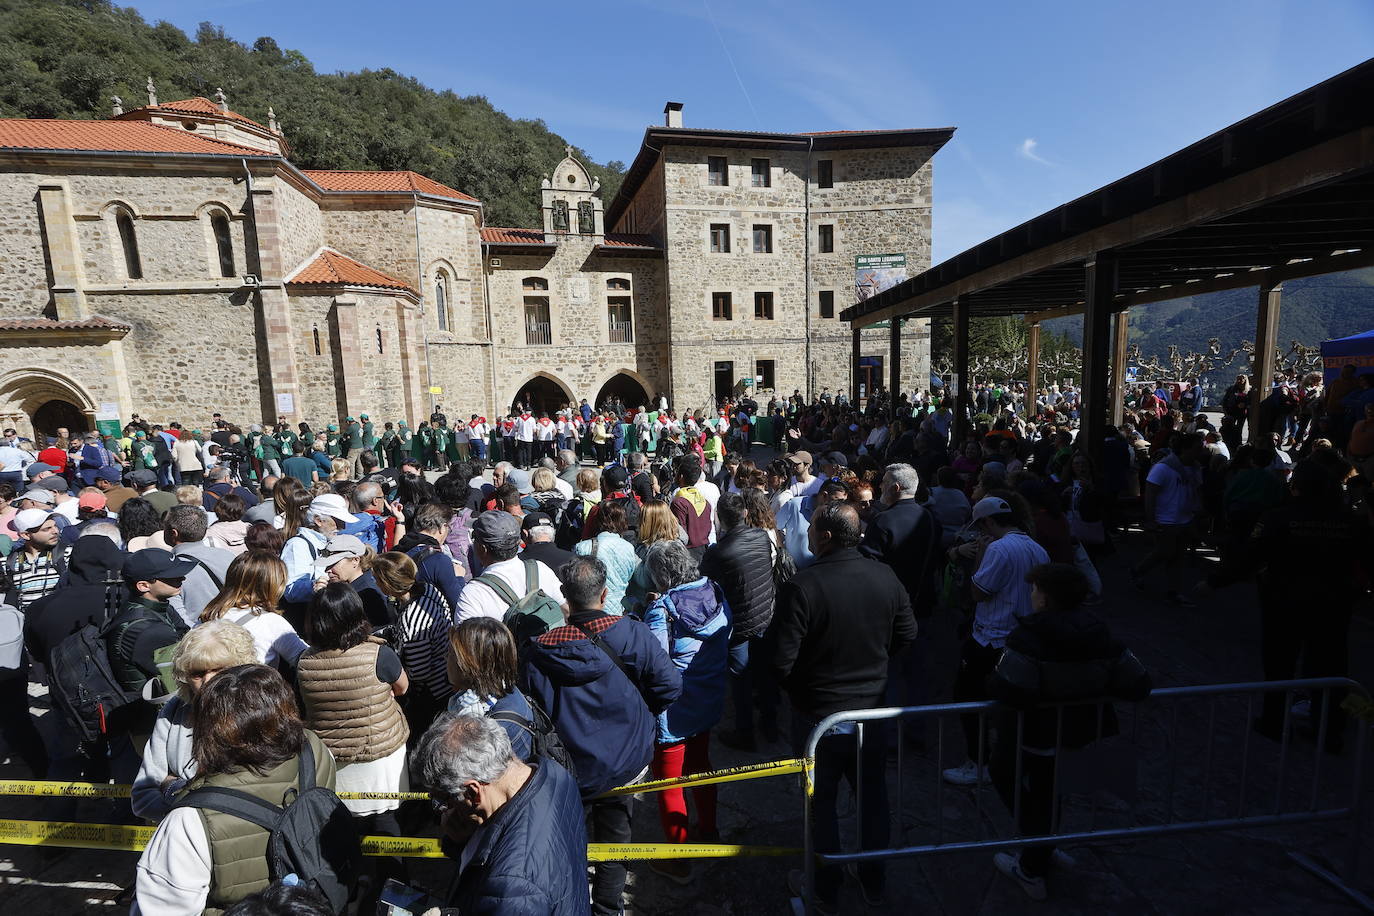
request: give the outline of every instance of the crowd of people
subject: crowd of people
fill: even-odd
[[[0,712],[4,741],[37,777],[132,783],[129,816],[158,824],[132,885],[135,913],[267,912],[283,890],[266,853],[270,828],[243,814],[243,798],[278,811],[290,794],[316,785],[338,792],[359,835],[438,830],[458,865],[440,901],[465,913],[621,913],[627,865],[597,861],[588,880],[586,842],[628,843],[636,800],[618,787],[712,770],[711,738],[750,755],[779,752],[784,730],[796,755],[820,720],[837,711],[922,703],[947,690],[958,700],[997,699],[1027,715],[1023,734],[964,716],[965,762],[942,773],[956,787],[992,781],[1011,809],[1022,770],[1021,830],[1044,833],[1053,819],[1053,754],[1112,735],[1113,716],[1048,725],[1037,703],[1088,698],[1142,699],[1151,679],[1094,611],[1104,592],[1096,568],[1133,521],[1152,533],[1151,549],[1131,566],[1134,584],[1187,607],[1204,591],[1259,576],[1267,676],[1343,674],[1350,612],[1368,582],[1374,406],[1337,441],[1321,437],[1354,402],[1371,384],[1351,373],[1311,424],[1233,448],[1179,392],[1135,391],[1123,425],[1108,429],[1100,468],[1078,436],[1072,388],[1029,416],[1010,408],[972,413],[959,424],[943,390],[850,403],[844,396],[740,398],[706,412],[570,404],[546,417],[518,408],[489,427],[482,416],[451,427],[441,410],[417,428],[350,417],[314,435],[307,425],[241,428],[214,416],[210,434],[135,420],[120,437],[60,435],[40,450],[6,430],[0,449],[4,604],[23,636],[0,641]],[[887,732],[828,731],[816,745],[816,849],[839,851],[840,788],[865,782],[862,848],[888,844]],[[719,841],[715,786],[654,794],[665,842]],[[962,642],[954,683],[933,684],[927,622],[937,611],[957,616]],[[1041,900],[1057,858],[1048,846],[997,855],[995,867]],[[407,881],[404,859],[374,857],[350,890],[368,913],[388,880]],[[29,680],[44,679],[63,715],[56,740],[45,743],[28,713]],[[1188,581],[1187,552],[1199,542],[1215,544],[1223,560],[1204,581]],[[814,891],[820,912],[836,912],[843,872],[819,867]],[[1330,753],[1342,750],[1344,713],[1310,704]],[[884,865],[868,861],[855,874],[866,901],[884,899]],[[657,859],[648,868],[678,885],[696,879],[689,860]],[[1278,738],[1286,710],[1267,702],[1255,729]],[[1317,557],[1331,573],[1318,583],[1289,573]],[[428,791],[433,807],[402,800],[408,791]],[[105,671],[104,692],[91,686],[89,670]],[[993,407],[1007,390],[983,386]],[[756,463],[753,444],[777,453]]]

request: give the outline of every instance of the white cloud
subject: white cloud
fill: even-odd
[[[1019,148],[1019,154],[1025,158],[1038,163],[1046,165],[1053,164],[1036,153],[1038,142],[1033,138],[1025,138]]]

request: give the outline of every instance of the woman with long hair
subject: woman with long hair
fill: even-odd
[[[276,511],[275,526],[284,530],[286,540],[296,536],[301,528],[306,525],[310,494],[306,487],[296,478],[287,476],[279,479],[273,490],[273,500]]]
[[[195,787],[235,789],[277,806],[301,781],[301,769],[307,766],[315,785],[336,789],[335,759],[302,722],[294,694],[277,671],[261,665],[239,665],[220,672],[201,688],[192,705],[192,755],[198,767]],[[147,914],[197,913],[224,910],[244,897],[267,888],[273,880],[268,867],[269,830],[213,809],[184,803],[170,810],[150,839],[138,863],[135,912]],[[233,883],[215,879],[220,868],[232,867]]]
[[[517,687],[518,657],[513,635],[505,624],[492,618],[473,617],[453,628],[448,634],[447,673],[453,692],[448,702],[448,711],[463,715],[489,716],[495,713],[514,714],[532,725],[535,715],[529,701]],[[530,729],[519,723],[498,717],[499,722],[509,735],[514,753],[523,760],[529,760],[534,750]]]
[[[576,543],[572,551],[581,556],[591,556],[600,561],[606,572],[607,595],[603,611],[609,615],[620,615],[626,591],[640,562],[632,545],[622,535],[628,528],[626,513],[619,500],[613,500],[602,504],[595,518],[591,537]]]
[[[280,601],[286,585],[286,566],[279,556],[265,551],[248,551],[234,558],[227,569],[224,584],[217,596],[206,605],[200,618],[203,623],[223,618],[241,626],[252,635],[257,662],[279,668],[293,669],[298,656],[309,647],[280,612]]]
[[[231,491],[218,499],[212,511],[213,520],[206,532],[206,540],[237,555],[243,553],[246,549],[244,542],[249,523],[242,519],[247,507],[241,495]]]
[[[370,568],[380,591],[392,602],[401,637],[400,657],[412,684],[405,709],[412,736],[416,741],[444,706],[452,690],[446,671],[448,637],[452,624],[452,611],[443,594],[431,583],[417,581],[418,569],[413,559],[404,553],[394,551],[376,555]]]
[[[681,528],[668,503],[661,500],[652,500],[642,505],[638,543],[635,548],[636,555],[642,560],[651,546],[659,542],[680,539]],[[641,562],[635,570],[625,591],[622,607],[624,613],[639,618],[651,600],[651,596],[655,591],[648,568]]]

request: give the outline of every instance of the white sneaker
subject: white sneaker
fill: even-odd
[[[942,776],[945,781],[953,785],[962,786],[972,786],[981,781],[987,781],[987,772],[986,767],[979,767],[971,759],[958,767],[942,770]]]
[[[1018,855],[1006,852],[997,852],[993,858],[993,862],[998,871],[1017,882],[1031,900],[1042,901],[1047,900],[1047,889],[1045,879],[1041,877],[1029,877],[1022,869]]]

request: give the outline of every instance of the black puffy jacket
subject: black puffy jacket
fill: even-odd
[[[732,612],[734,641],[756,637],[766,630],[773,616],[775,597],[771,533],[763,529],[740,525],[720,537],[717,543],[708,547],[700,565],[700,572],[721,586]]]

